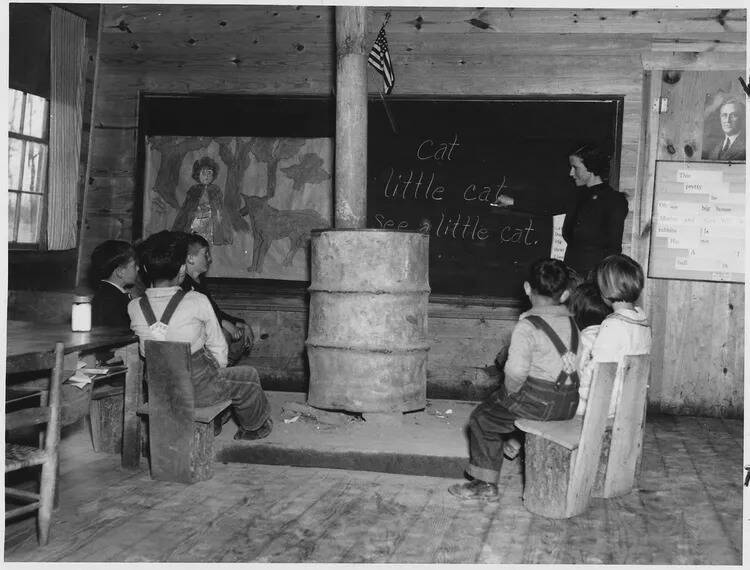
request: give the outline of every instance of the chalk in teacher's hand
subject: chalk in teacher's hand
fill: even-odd
[[[505,195],[500,194],[502,195],[498,196],[496,201],[491,203],[491,206],[498,207],[508,207],[514,205],[514,199]]]

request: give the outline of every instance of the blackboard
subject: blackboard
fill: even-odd
[[[720,162],[688,162],[656,161],[649,270],[649,277],[712,281],[745,282],[745,164]]]
[[[611,97],[592,99],[455,99],[371,98],[368,110],[368,174],[367,227],[430,231],[430,283],[433,293],[485,297],[521,298],[529,265],[537,258],[549,256],[552,238],[552,214],[564,212],[574,190],[569,174],[568,154],[583,142],[597,142],[613,155],[610,184],[617,189],[622,98]],[[489,205],[503,192],[529,205],[525,211],[502,209]]]

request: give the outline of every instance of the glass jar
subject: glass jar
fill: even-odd
[[[91,297],[82,295],[80,296],[75,296],[73,300],[72,311],[72,317],[71,321],[72,327],[72,331],[79,332],[86,332],[91,330],[92,315],[91,308]]]

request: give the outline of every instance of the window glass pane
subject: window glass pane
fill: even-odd
[[[39,229],[41,209],[41,196],[30,194],[20,194],[19,209],[20,213],[17,232],[17,243],[36,243]]]
[[[14,192],[8,192],[8,233],[7,238],[10,243],[16,241],[15,235],[16,231],[16,211],[18,198],[18,194]]]
[[[23,103],[23,92],[13,89],[9,89],[9,124],[8,128],[10,132],[21,133],[21,126]]]
[[[23,128],[23,133],[27,135],[42,138],[46,138],[47,106],[47,102],[44,98],[31,94],[27,94],[26,109]]]
[[[46,155],[47,149],[45,145],[26,141],[25,163],[23,170],[22,190],[32,192],[43,192],[46,172]]]
[[[17,190],[20,189],[21,179],[21,171],[22,157],[23,141],[9,137],[8,142],[8,188]]]

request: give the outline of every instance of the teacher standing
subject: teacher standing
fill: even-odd
[[[567,247],[564,262],[585,278],[597,263],[609,255],[621,253],[624,222],[628,212],[628,203],[625,194],[615,191],[606,183],[609,173],[609,158],[598,147],[591,145],[583,145],[569,155],[570,170],[569,174],[578,188],[576,198],[566,214],[562,230],[563,237],[567,243]]]
[[[540,215],[553,214],[566,212],[562,233],[567,245],[564,262],[585,279],[599,261],[611,254],[620,253],[625,219],[628,212],[628,203],[625,195],[614,190],[604,181],[608,179],[610,163],[609,157],[595,145],[584,145],[571,152],[568,158],[570,166],[569,174],[578,188],[574,196],[569,199],[568,206],[558,210],[545,207],[542,202],[530,200],[522,196],[513,197],[501,194],[493,206],[512,207]]]

